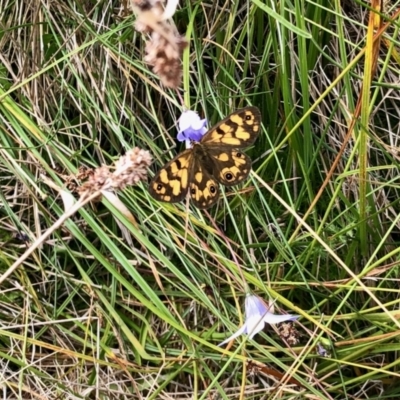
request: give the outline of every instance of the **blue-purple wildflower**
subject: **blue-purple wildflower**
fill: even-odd
[[[199,142],[203,136],[207,131],[206,124],[207,126],[207,119],[201,119],[195,111],[188,110],[183,112],[179,120],[179,131],[177,137],[178,141],[186,141],[186,147],[190,149],[191,145],[190,142],[192,141]]]
[[[242,334],[247,334],[250,340],[265,327],[265,323],[274,324],[286,321],[293,321],[298,319],[300,315],[292,315],[288,314],[284,315],[276,315],[270,312],[267,304],[262,299],[255,295],[247,294],[245,301],[245,311],[246,317],[245,322],[242,327],[226,340],[219,344],[219,346],[223,345],[241,335]]]

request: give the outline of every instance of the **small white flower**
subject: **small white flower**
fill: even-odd
[[[246,317],[245,322],[242,327],[226,340],[219,344],[220,346],[236,338],[244,333],[249,335],[249,339],[251,339],[265,327],[265,323],[274,324],[286,321],[293,321],[299,318],[299,315],[292,315],[288,314],[284,315],[276,315],[270,312],[269,313],[269,308],[262,299],[255,295],[247,294],[245,301],[245,311]]]
[[[183,112],[179,120],[179,131],[177,137],[178,141],[186,141],[186,148],[191,148],[191,141],[199,142],[204,134],[207,132],[206,123],[207,125],[207,119],[201,119],[196,112],[189,110]]]

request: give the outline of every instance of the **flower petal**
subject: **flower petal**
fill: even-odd
[[[197,121],[193,121],[192,126],[193,129],[197,130],[201,130],[205,129],[205,124],[206,126],[207,120],[205,119],[200,119]]]
[[[221,346],[236,338],[246,331],[246,324],[243,324],[241,328],[228,338],[219,344],[217,345],[220,346]]]
[[[246,319],[246,324],[245,322],[246,328],[246,332],[249,336],[250,340],[251,339],[258,333],[263,330],[264,326],[265,326],[265,322],[262,316],[260,315],[254,315],[249,318]]]
[[[264,301],[257,296],[248,294],[246,296],[245,302],[245,306],[246,320],[251,317],[255,315],[259,315],[261,318],[267,313],[269,309]]]
[[[174,14],[176,10],[179,0],[168,0],[163,13],[162,18],[163,19],[165,20],[171,18]]]
[[[180,131],[186,130],[200,121],[200,119],[197,113],[191,110],[186,110],[188,111],[184,111],[179,119],[179,127]]]
[[[180,132],[179,132],[177,136],[177,140],[182,142],[183,140],[184,142],[186,140],[186,136],[184,131]]]
[[[297,315],[286,314],[284,315],[276,315],[271,313],[267,313],[263,318],[263,319],[265,323],[274,324],[280,323],[286,321],[292,321],[296,320],[301,316]]]
[[[200,141],[203,135],[201,131],[196,130],[192,129],[188,129],[186,132],[186,133],[191,140],[196,141]]]

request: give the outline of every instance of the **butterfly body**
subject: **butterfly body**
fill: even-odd
[[[237,185],[247,178],[251,170],[251,159],[238,149],[246,147],[254,143],[259,133],[260,121],[260,113],[256,107],[247,107],[233,113],[209,130],[200,141],[192,143],[192,148],[185,150],[165,165],[155,176],[151,182],[149,190],[151,195],[158,200],[168,202],[178,202],[184,199],[188,191],[194,204],[201,209],[209,208],[218,201],[219,193],[219,183],[228,186]]]

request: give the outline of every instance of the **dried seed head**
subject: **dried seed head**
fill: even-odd
[[[114,172],[110,172],[110,167],[106,166],[102,166],[94,170],[85,183],[78,189],[78,193],[83,194],[91,194],[95,192],[106,191],[112,189],[122,189],[129,185],[137,184],[141,180],[145,180],[147,177],[147,169],[153,160],[149,152],[138,148],[134,148],[119,158],[115,164]]]
[[[152,157],[149,152],[136,147],[128,152],[115,163],[115,170],[112,175],[111,183],[113,188],[122,189],[128,185],[136,185],[138,182],[147,178],[147,168],[152,164]]]
[[[98,191],[105,190],[107,186],[108,180],[111,174],[108,166],[102,166],[95,169],[93,173],[85,183],[77,189],[77,192],[82,195],[84,193],[91,194]]]
[[[154,0],[134,0],[132,3],[137,14],[137,19],[135,25],[136,30],[140,32],[149,34],[150,38],[146,43],[146,55],[144,59],[148,64],[152,66],[153,72],[158,75],[165,86],[172,88],[177,88],[181,85],[182,71],[181,60],[183,51],[188,44],[187,40],[177,32],[175,26],[167,20],[173,14],[177,4],[177,0],[168,0],[165,13],[160,1]]]
[[[152,66],[153,72],[158,75],[165,86],[172,88],[178,88],[181,82],[182,74],[181,58],[184,49],[187,45],[186,39],[179,35],[176,35],[172,30],[168,35],[160,34],[159,32],[153,31],[151,38],[146,44],[146,55],[144,59],[148,64]]]
[[[283,339],[285,339],[287,343],[291,346],[294,346],[298,344],[300,340],[300,338],[299,340],[300,334],[296,328],[293,324],[294,323],[288,322],[290,323],[283,323],[279,326],[278,330],[279,332],[279,336]]]

